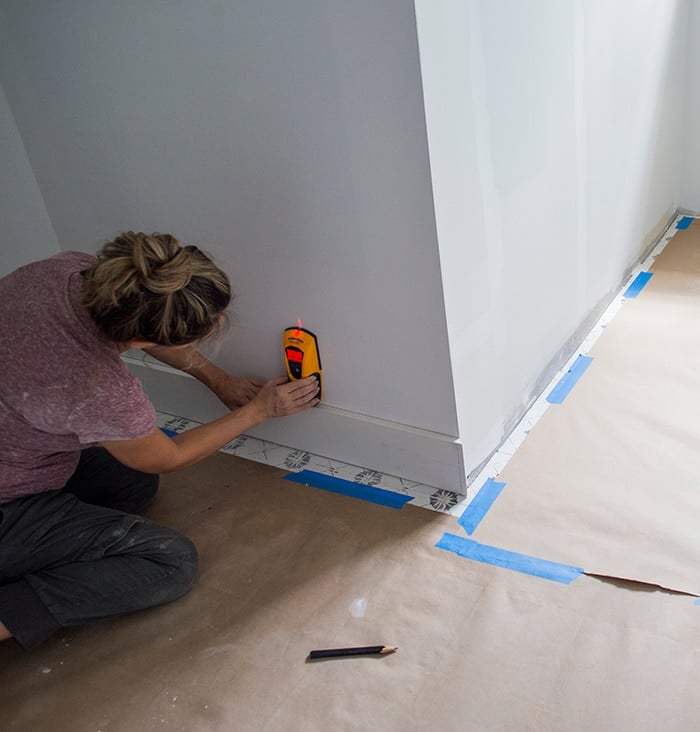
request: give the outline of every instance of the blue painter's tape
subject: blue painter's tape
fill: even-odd
[[[435,547],[455,553],[462,557],[566,584],[570,583],[583,574],[584,569],[549,561],[481,544],[473,540],[451,534],[445,533]]]
[[[345,480],[308,470],[304,470],[284,476],[286,480],[357,498],[386,506],[391,508],[400,509],[414,497],[376,487]]]
[[[547,402],[554,404],[561,404],[593,361],[592,357],[579,355],[575,362],[569,370],[560,380],[547,397]]]
[[[638,275],[625,292],[623,297],[628,298],[636,298],[652,277],[654,273],[648,272],[640,272]]]
[[[686,216],[679,221],[676,227],[678,229],[688,229],[694,220],[694,217]]]
[[[163,427],[159,429],[169,437],[175,436],[178,433],[172,430]]]
[[[506,484],[497,482],[490,478],[482,485],[477,494],[457,521],[465,530],[470,536],[489,510]]]
[[[694,603],[696,605],[700,605],[700,598],[697,598]]]

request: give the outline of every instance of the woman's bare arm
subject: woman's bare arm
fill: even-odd
[[[252,401],[222,417],[211,422],[201,425],[170,438],[159,429],[155,429],[147,436],[131,440],[107,441],[101,443],[114,457],[125,465],[149,473],[162,473],[174,471],[191,465],[214,453],[236,437],[269,418],[290,415],[317,404],[318,383],[314,377],[288,382],[285,376],[266,383]]]

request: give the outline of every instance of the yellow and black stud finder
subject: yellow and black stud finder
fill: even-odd
[[[295,326],[286,328],[284,332],[283,349],[287,373],[290,380],[296,380],[312,376],[317,378],[319,385],[318,399],[322,399],[322,370],[316,335],[299,324]]]

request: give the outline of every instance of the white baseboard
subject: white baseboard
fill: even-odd
[[[332,407],[322,405],[288,417],[270,420],[249,432],[251,436],[332,459],[465,495],[467,490],[462,445],[456,438],[426,430],[422,430]],[[195,379],[166,366],[154,366],[127,356],[125,360],[131,372],[139,378],[157,410],[199,422],[207,422],[224,415],[227,411],[214,395]]]

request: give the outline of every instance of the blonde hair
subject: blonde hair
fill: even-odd
[[[232,296],[228,277],[195,245],[182,246],[172,235],[126,231],[104,246],[97,254],[97,263],[83,273],[82,301],[101,332],[110,340],[119,343],[140,339],[167,346],[192,343],[209,335],[216,327]]]

